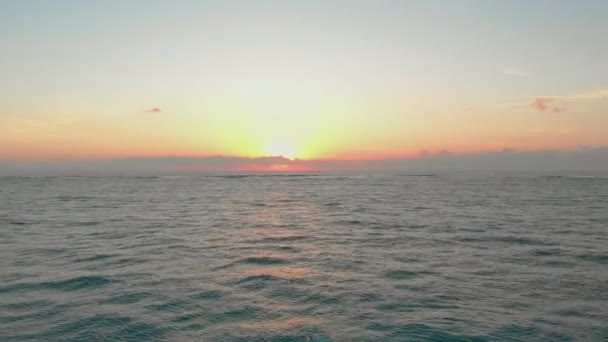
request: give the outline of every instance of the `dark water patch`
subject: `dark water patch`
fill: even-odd
[[[302,300],[309,296],[310,292],[301,288],[294,286],[296,282],[286,280],[281,282],[278,286],[274,286],[267,291],[266,290],[265,296],[269,298],[274,300],[279,299],[287,299],[291,301]]]
[[[276,314],[270,314],[261,308],[251,305],[244,305],[235,309],[231,309],[220,313],[211,315],[210,320],[220,323],[227,322],[243,321],[248,320],[256,319],[269,318],[276,317]]]
[[[42,284],[44,288],[54,289],[64,291],[73,291],[93,289],[105,286],[109,284],[114,282],[113,280],[105,277],[99,276],[82,276],[59,281],[43,283]]]
[[[463,242],[480,242],[484,243],[491,242],[497,242],[510,244],[517,245],[545,245],[549,246],[551,245],[555,245],[555,243],[519,236],[487,236],[485,237],[463,237],[458,239],[458,241]]]
[[[594,336],[598,338],[596,339],[599,341],[608,341],[608,326],[602,326],[600,327],[595,327],[591,328],[591,332],[592,331]]]
[[[381,295],[375,293],[367,292],[368,293],[364,293],[359,296],[359,300],[362,302],[379,302],[383,300],[382,296],[379,296]]]
[[[266,265],[278,265],[285,264],[289,263],[289,261],[285,259],[272,257],[247,257],[249,258],[244,258],[238,261],[238,263],[245,264]]]
[[[236,280],[234,283],[244,288],[251,290],[258,290],[269,286],[272,282],[276,282],[282,279],[268,274],[262,274],[260,275],[249,276]]]
[[[29,283],[24,283],[9,285],[0,288],[0,293],[7,293],[27,291],[53,290],[66,291],[66,292],[84,290],[91,290],[97,288],[102,287],[114,282],[114,280],[99,276],[83,276],[79,277],[76,277],[64,280],[60,280],[47,282]]]
[[[404,227],[407,229],[411,229],[415,230],[427,228],[429,226],[427,225],[422,224],[420,225],[415,225],[411,224]]]
[[[139,321],[129,317],[114,315],[98,315],[91,319],[87,319],[75,322],[71,328],[73,332],[59,332],[57,336],[70,335],[74,335],[73,341],[97,341],[101,340],[114,341],[140,341],[163,340],[164,335],[170,330],[161,325]]]
[[[338,271],[361,271],[365,262],[364,260],[337,259],[329,258],[325,263],[326,267],[333,270]],[[341,244],[349,244],[345,241],[344,243],[338,243]]]
[[[197,313],[192,313],[181,315],[178,316],[171,319],[171,322],[179,324],[188,323],[199,319],[205,316],[205,314],[201,312],[195,312]]]
[[[360,225],[364,225],[366,223],[360,220],[341,220],[336,222],[338,224],[351,226],[352,225],[356,226]]]
[[[267,237],[253,241],[255,242],[272,243],[289,242],[296,241],[300,241],[310,239],[310,237],[309,236],[297,235],[286,235],[288,236]]]
[[[411,271],[403,270],[391,270],[384,273],[384,277],[386,278],[398,280],[411,279],[418,277],[420,274],[420,272]]]
[[[222,176],[209,176],[212,177],[222,178],[229,179],[240,179],[244,178],[251,177],[251,175],[224,175]]]
[[[247,337],[236,341],[240,342],[332,342],[335,341],[326,336],[321,335],[309,334],[275,334],[277,335],[266,336],[262,337],[256,336]]]
[[[604,264],[608,264],[608,254],[594,253],[584,253],[586,254],[581,254],[577,255],[578,259],[595,263]]]
[[[404,177],[429,177],[431,178],[436,177],[440,177],[436,174],[402,174],[399,176]]]
[[[89,262],[107,259],[112,257],[117,255],[115,254],[97,254],[95,255],[78,259],[74,260],[74,262]]]
[[[276,251],[293,252],[299,252],[300,250],[300,249],[290,246],[271,246],[273,247],[269,247],[269,249],[278,250]]]
[[[65,248],[35,248],[24,251],[23,254],[26,255],[30,254],[33,255],[56,256],[63,254],[69,251]]]
[[[457,230],[467,232],[479,233],[482,233],[487,231],[487,229],[485,228],[470,228],[462,227]]]
[[[114,296],[109,299],[101,302],[107,304],[120,304],[118,305],[127,304],[132,304],[153,296],[150,292],[131,292],[130,293],[126,293]]]
[[[182,331],[194,331],[199,332],[204,331],[207,327],[207,326],[201,323],[191,323],[191,324],[180,326],[179,330]],[[183,323],[187,321],[182,322]],[[180,322],[175,322],[178,323]]]
[[[110,331],[123,326],[133,321],[130,317],[128,317],[117,315],[100,314],[94,316],[80,319],[56,325],[52,328],[44,335],[48,338],[60,338],[65,339],[68,335],[74,338],[81,337],[85,337],[88,332],[89,337],[94,337],[93,340],[98,339],[102,335],[99,333]]]
[[[172,299],[160,303],[147,306],[149,308],[156,311],[167,312],[173,312],[182,311],[185,309],[196,307],[193,302],[181,299]]]
[[[9,224],[16,225],[25,225],[28,223],[21,221],[9,221]]]
[[[120,240],[130,236],[129,235],[129,234],[124,232],[118,231],[113,231],[109,232],[93,232],[88,235],[93,236],[100,236],[104,239],[115,240]],[[139,247],[149,245],[153,245],[158,243],[158,241],[154,240],[153,239],[152,243],[142,244],[135,244],[127,246],[129,247],[134,247],[132,248]]]
[[[46,307],[50,307],[54,303],[49,300],[34,300],[12,303],[8,303],[0,304],[0,308],[8,310],[13,310],[17,311],[37,309]]]
[[[493,340],[526,341],[573,341],[574,339],[568,335],[555,332],[544,331],[538,328],[530,326],[525,326],[514,324],[510,325],[504,326],[489,334],[488,337]]]
[[[212,300],[219,299],[227,295],[225,294],[227,293],[217,290],[210,290],[208,291],[204,291],[190,296],[190,298],[198,300]]]
[[[409,312],[418,310],[439,309],[453,309],[459,307],[457,306],[437,299],[431,298],[411,298],[413,299],[404,300],[397,302],[379,304],[376,308],[381,311]]]
[[[117,177],[125,178],[142,179],[140,180],[151,179],[174,179],[181,178],[181,176],[119,176]]]
[[[548,260],[544,260],[542,264],[547,266],[558,267],[564,267],[575,266],[575,264],[569,261],[558,259],[546,259]]]
[[[356,213],[364,213],[368,211],[367,207],[361,206],[353,209],[351,209],[351,212]]]
[[[551,248],[553,249],[537,249],[532,251],[532,255],[541,257],[546,256],[560,256],[562,255],[564,251],[560,249],[556,248]]]
[[[370,322],[365,327],[366,329],[379,332],[384,332],[387,337],[391,340],[406,341],[445,341],[466,342],[486,342],[488,339],[481,336],[469,335],[460,335],[454,334],[448,331],[425,324],[419,323],[415,323],[399,325],[384,324],[380,322]]]
[[[82,222],[72,222],[67,225],[67,226],[76,227],[83,227],[96,226],[101,224],[103,222],[99,221],[86,221]]]
[[[584,317],[588,316],[585,309],[581,308],[563,308],[565,309],[561,309],[554,311],[555,314],[560,316],[571,317]]]
[[[9,273],[1,274],[0,272],[0,278],[2,282],[7,283],[16,281],[33,276],[33,274],[17,272],[12,272],[14,273]],[[2,288],[1,286],[0,289]]]
[[[54,199],[65,202],[74,201],[84,201],[100,199],[98,197],[86,196],[58,196],[54,198]]]
[[[396,261],[407,263],[416,263],[421,261],[420,259],[412,256],[395,256],[393,259]]]
[[[41,320],[49,320],[55,317],[59,317],[64,314],[67,309],[69,309],[68,305],[52,305],[50,306],[40,307],[39,310],[32,312],[24,314],[20,314],[4,315],[0,316],[0,324],[11,324],[27,322],[37,322]]]
[[[447,302],[440,299],[428,298],[426,299],[420,299],[416,300],[415,305],[420,308],[427,309],[455,309],[459,307],[455,304],[451,304]]]
[[[277,223],[271,222],[273,223],[264,222],[260,222],[262,223],[256,223],[250,226],[253,228],[262,228],[266,229],[273,228],[288,228],[292,229],[297,228],[301,228],[297,225],[292,223]]]
[[[340,301],[339,297],[332,295],[320,293],[316,293],[309,296],[302,301],[304,303],[311,303],[327,305],[332,304],[336,304],[340,303]]]
[[[103,264],[104,267],[120,267],[127,266],[135,264],[144,263],[146,260],[139,258],[134,258],[130,257],[128,258],[122,258],[114,261],[110,261]]]

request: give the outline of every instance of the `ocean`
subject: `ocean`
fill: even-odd
[[[494,174],[440,173],[436,174],[352,173],[286,174],[190,174],[152,177],[112,176],[0,177],[0,341],[527,341],[608,341],[608,177],[570,174]]]

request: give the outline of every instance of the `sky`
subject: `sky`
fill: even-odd
[[[537,156],[527,163],[540,161],[545,152],[589,155],[589,151],[603,151],[608,144],[608,2],[603,0],[571,1],[432,1],[316,1],[104,1],[0,1],[0,166],[62,163],[83,165],[114,160],[217,160],[233,160],[226,164],[204,164],[201,168],[298,169],[354,167],[394,165],[378,161],[411,160],[460,156],[470,161],[471,156],[507,155]]]

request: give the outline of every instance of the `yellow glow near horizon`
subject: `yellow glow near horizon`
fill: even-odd
[[[273,156],[281,156],[289,159],[293,159],[297,157],[296,151],[293,144],[291,142],[284,140],[279,140],[271,143],[268,147],[268,155]]]
[[[354,90],[340,85],[338,81],[326,79],[323,75],[302,68],[303,62],[284,65],[274,65],[269,61],[258,61],[255,68],[233,69],[224,72],[218,77],[220,86],[209,90],[207,101],[199,111],[207,113],[205,126],[210,128],[211,134],[220,141],[219,145],[224,153],[253,157],[266,156],[282,156],[290,159],[297,158],[304,159],[324,157],[339,145],[348,143],[350,133],[345,122],[354,122],[366,106],[356,95]]]

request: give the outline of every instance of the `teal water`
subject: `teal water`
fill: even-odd
[[[0,341],[188,341],[607,341],[608,333],[608,178],[596,177],[520,175],[433,175],[355,174],[283,175],[128,177],[0,177]]]

